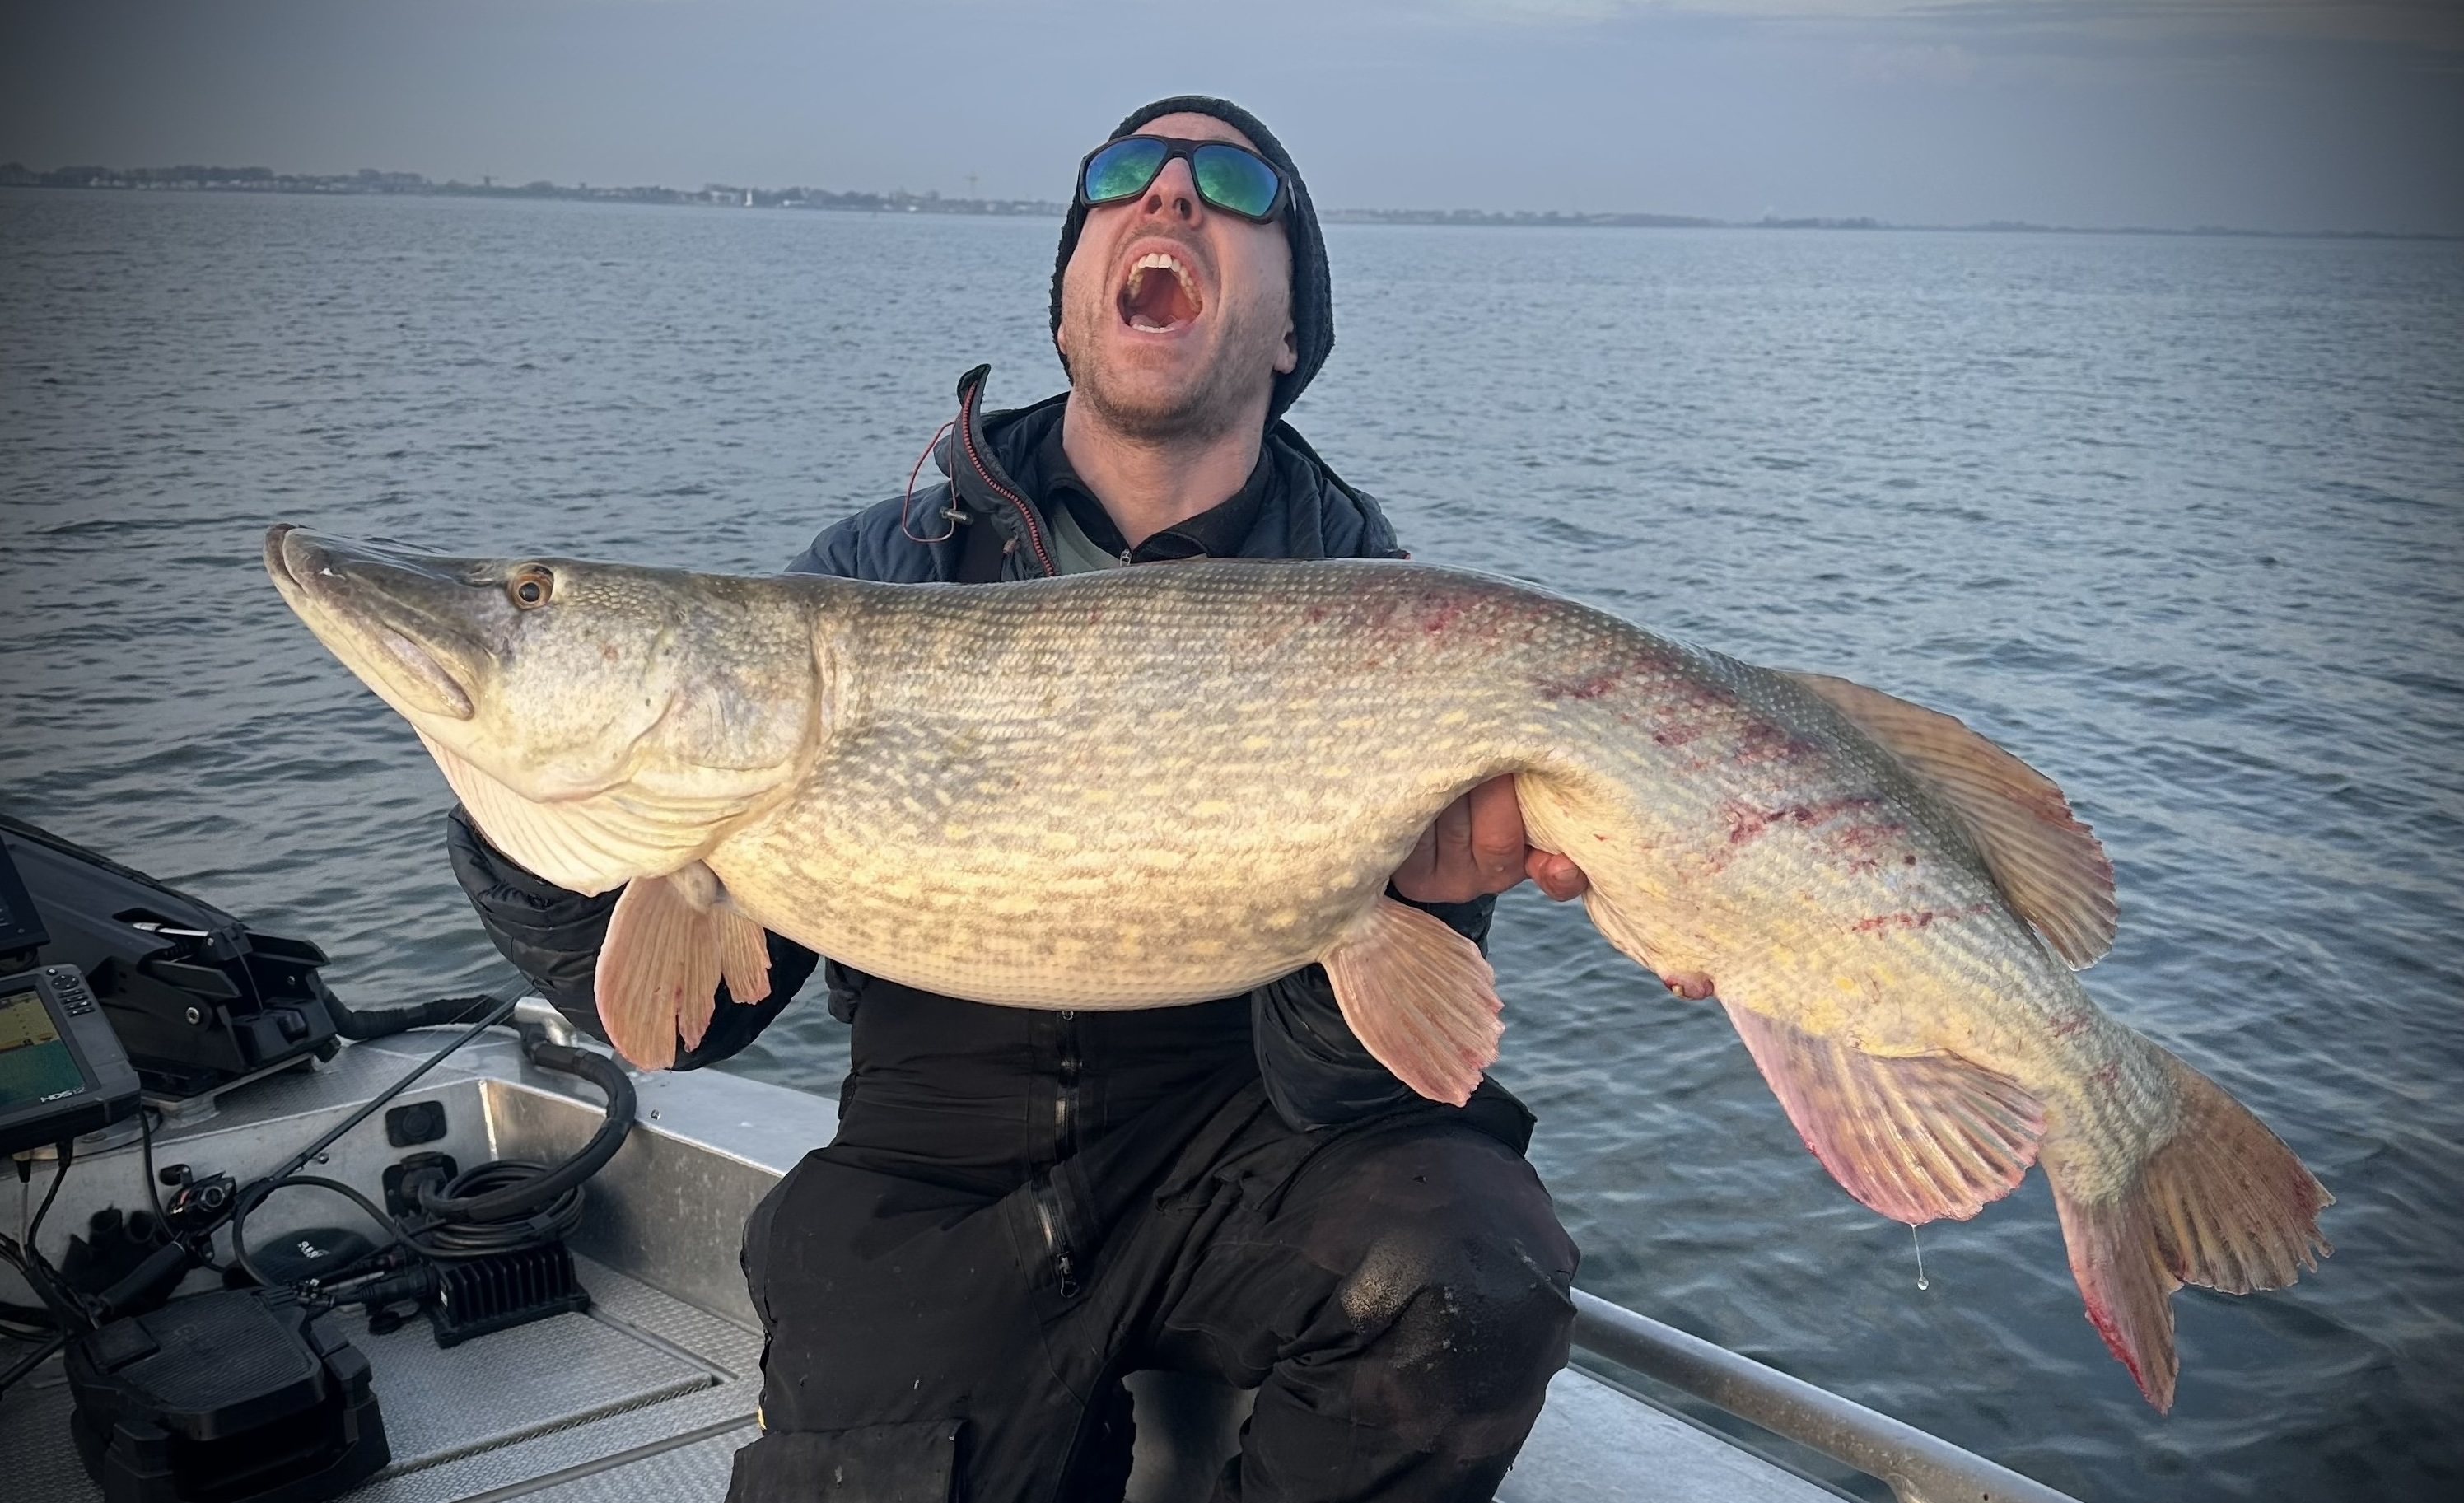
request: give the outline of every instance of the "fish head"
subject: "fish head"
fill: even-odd
[[[786,786],[808,747],[818,708],[811,635],[766,582],[552,558],[505,560],[443,557],[278,524],[267,534],[264,563],[278,590],[315,634],[379,696],[411,722],[484,831],[539,874],[580,891],[598,892],[698,859],[729,823]]]

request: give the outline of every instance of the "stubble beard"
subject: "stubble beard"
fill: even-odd
[[[1123,438],[1151,445],[1201,442],[1221,438],[1254,421],[1259,394],[1271,388],[1280,344],[1257,336],[1254,319],[1226,310],[1208,310],[1221,320],[1212,361],[1179,389],[1158,389],[1110,365],[1103,321],[1118,316],[1108,298],[1080,319],[1075,345],[1092,356],[1070,362],[1072,399],[1085,402],[1091,414]]]

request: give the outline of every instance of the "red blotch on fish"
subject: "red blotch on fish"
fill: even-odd
[[[1937,920],[1947,922],[1987,911],[1993,906],[1990,903],[1977,903],[1959,908],[1942,910],[1928,909],[1908,910],[1876,916],[1859,920],[1849,926],[1852,932],[1865,933],[1894,928],[1918,929],[1928,927]]]
[[[1837,799],[1767,810],[1733,800],[1723,807],[1729,824],[1728,838],[1730,845],[1743,845],[1760,837],[1773,827],[1792,824],[1802,827],[1817,826],[1853,809],[1881,806],[1881,799],[1860,796]],[[1831,836],[1836,843],[1853,846],[1870,844],[1885,833],[1898,833],[1899,826],[1857,825]]]
[[[1624,682],[1628,675],[1628,670],[1622,666],[1600,671],[1576,680],[1544,685],[1539,689],[1542,696],[1551,700],[1588,700],[1599,697],[1611,692]]]
[[[1688,1000],[1701,1001],[1712,996],[1715,988],[1713,979],[1706,973],[1698,971],[1673,973],[1663,977],[1663,983],[1671,992]]]
[[[1792,763],[1818,754],[1819,748],[1793,738],[1785,728],[1770,721],[1754,720],[1742,725],[1736,733],[1739,743],[1727,760],[1735,765],[1753,765],[1771,763]]]
[[[2057,1038],[2068,1038],[2079,1032],[2089,1025],[2089,1015],[2083,1011],[2071,1011],[2054,1019],[2049,1026],[2050,1032]]]

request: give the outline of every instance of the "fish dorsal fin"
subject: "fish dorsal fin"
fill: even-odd
[[[2075,817],[2062,792],[2052,781],[1956,718],[1845,679],[1794,672],[1788,675],[1829,703],[1944,798],[1976,846],[2011,906],[2076,970],[2090,965],[2110,949],[2118,915],[2111,862],[2091,830]]]
[[[1364,1047],[1397,1077],[1423,1097],[1462,1107],[1495,1056],[1502,1026],[1491,968],[1476,945],[1427,913],[1382,896],[1323,958],[1341,1013]]]
[[[1912,1226],[1943,1218],[1966,1220],[2016,1186],[2035,1157],[2044,1127],[2043,1106],[2016,1083],[1949,1053],[1891,1057],[1869,1054],[1841,1040],[1809,1032],[1731,1003],[1724,1004],[1732,1023],[1807,1146],[1849,1193],[1876,1212]]]
[[[759,1002],[769,993],[767,947],[759,925],[726,903],[715,874],[697,861],[666,875],[639,876],[627,883],[612,911],[596,967],[594,986],[600,1016],[609,1040],[627,1060],[647,1070],[671,1065],[679,1037],[688,1049],[698,1046],[714,1014],[717,988],[723,979],[735,1002]]]

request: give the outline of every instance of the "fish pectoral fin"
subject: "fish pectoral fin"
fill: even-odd
[[[2165,1056],[2179,1104],[2178,1127],[2117,1195],[2093,1201],[2080,1194],[2067,1160],[2073,1144],[2049,1143],[2045,1160],[2073,1271],[2092,1323],[2159,1412],[2170,1408],[2178,1365],[2168,1296],[2185,1282],[2233,1293],[2285,1287],[2332,1250],[2318,1227],[2319,1213],[2334,1200],[2291,1150],[2231,1094],[2180,1060]]]
[[[679,1036],[689,1049],[698,1044],[712,1016],[723,963],[716,908],[695,907],[687,895],[690,888],[668,875],[636,877],[625,887],[612,912],[596,967],[594,985],[599,1013],[611,1043],[626,1059],[647,1070],[671,1066]],[[761,984],[766,993],[766,964]]]
[[[2075,817],[2062,792],[2051,780],[1956,718],[1848,680],[1813,674],[1787,674],[1831,705],[1943,796],[1978,848],[2003,895],[2064,961],[2079,970],[2110,950],[2118,916],[2111,862],[2091,830]]]
[[[2016,1186],[2035,1159],[2045,1125],[2041,1102],[2008,1078],[1949,1053],[1899,1057],[1877,1055],[1723,1001],[1732,1023],[1808,1147],[1850,1195],[1879,1213],[1913,1226],[1942,1218],[1966,1220]]]
[[[1421,1096],[1458,1106],[1465,1103],[1494,1058],[1503,1027],[1492,969],[1476,945],[1427,913],[1382,896],[1322,959],[1345,1020],[1374,1057]]]

